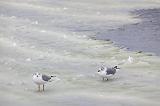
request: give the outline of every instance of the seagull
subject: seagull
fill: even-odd
[[[101,66],[103,67],[99,68],[98,73],[98,75],[102,77],[104,81],[106,77],[108,81],[109,76],[110,77],[113,76],[116,72],[117,69],[121,69],[117,67],[119,66],[116,66],[109,68]]]
[[[38,73],[34,73],[32,77],[34,83],[38,85],[38,91],[40,91],[40,85],[43,85],[43,92],[44,90],[44,84],[48,82],[51,82],[53,79],[52,78],[57,76],[50,76],[42,74],[41,74],[37,72]]]

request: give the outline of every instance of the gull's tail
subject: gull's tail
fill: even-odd
[[[55,76],[50,76],[50,78],[49,82],[55,81],[53,80],[57,77]]]

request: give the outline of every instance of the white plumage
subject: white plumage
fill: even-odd
[[[34,83],[38,85],[38,91],[40,91],[40,85],[43,85],[43,92],[44,90],[44,84],[48,83],[46,82],[51,82],[53,79],[52,78],[57,76],[49,76],[42,74],[41,74],[37,72],[38,73],[33,74],[33,77],[32,78]]]
[[[103,67],[99,68],[98,73],[99,76],[103,78],[103,80],[107,79],[107,80],[111,77],[116,73],[116,69],[121,69],[117,67],[117,66],[109,68],[101,66]]]

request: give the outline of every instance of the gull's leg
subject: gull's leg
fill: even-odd
[[[40,85],[38,85],[38,91],[40,91]]]
[[[103,78],[103,82],[105,80],[104,76]]]
[[[44,90],[44,83],[43,85],[43,92]]]

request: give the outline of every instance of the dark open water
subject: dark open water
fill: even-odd
[[[106,32],[99,32],[96,37],[98,38],[96,39],[110,39],[116,43],[117,44],[123,47],[123,46],[129,49],[130,50],[135,51],[139,51],[150,52],[157,55],[160,55],[160,18],[160,9],[142,9],[140,10],[136,10],[133,12],[130,13],[136,16],[135,17],[135,18],[139,18],[142,20],[139,22],[134,24],[130,24],[124,25],[118,28],[114,29],[107,30]]]

